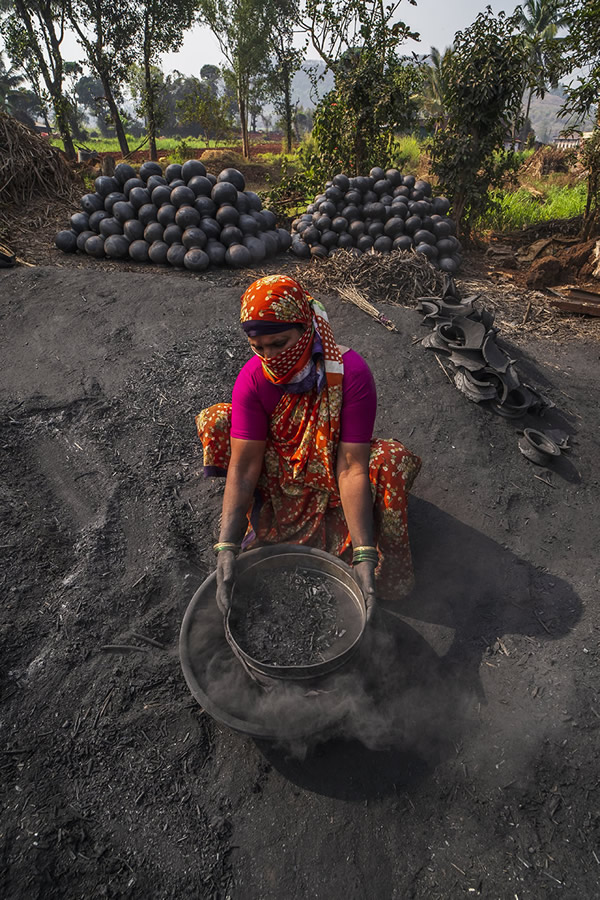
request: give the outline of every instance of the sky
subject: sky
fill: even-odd
[[[403,1],[399,9],[399,17],[415,31],[420,32],[421,42],[409,41],[404,46],[407,52],[427,53],[432,45],[442,51],[453,42],[455,32],[469,26],[488,4],[485,0],[417,0],[417,7]],[[206,63],[219,64],[223,60],[216,40],[208,29],[197,27],[188,34],[180,52],[173,54],[166,54],[163,58],[163,67],[167,72],[175,68],[186,74],[198,74],[200,67]],[[511,13],[517,5],[516,0],[506,0],[506,2],[489,2],[495,14],[502,10]],[[307,56],[316,58],[314,51]]]
[[[404,45],[405,51],[426,54],[432,45],[442,51],[452,43],[455,32],[468,27],[488,4],[485,0],[417,0],[417,7],[405,2],[399,7],[399,17],[422,36],[420,42],[409,41]],[[166,73],[176,69],[186,75],[197,75],[204,64],[221,64],[223,60],[217,41],[208,28],[197,26],[188,33],[180,50],[175,53],[164,54],[161,65]],[[67,59],[76,60],[81,58],[81,50],[74,37],[70,34],[65,40],[63,47]],[[506,0],[499,2],[489,2],[495,14],[502,10],[511,14],[517,5],[516,0]],[[315,58],[317,53],[309,51],[308,58]]]

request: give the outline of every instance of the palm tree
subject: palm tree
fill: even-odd
[[[18,90],[24,80],[23,76],[19,75],[13,67],[7,69],[3,59],[2,53],[0,51],[0,110],[9,114],[14,114],[16,108],[14,102],[16,98]]]
[[[446,83],[445,70],[452,53],[452,49],[447,47],[443,54],[435,47],[431,47],[430,54],[426,57],[422,69],[423,79],[421,92],[419,100],[428,119],[434,122],[434,131],[437,132],[444,122],[445,114],[445,103]]]
[[[562,39],[557,37],[557,33],[566,20],[566,8],[564,0],[527,0],[519,10],[519,24],[528,49],[529,61],[528,69],[529,87],[525,118],[529,117],[530,108],[533,95],[537,94],[543,98],[548,81],[552,82],[552,50],[555,50]]]

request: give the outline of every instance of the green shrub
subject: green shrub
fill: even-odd
[[[187,140],[183,138],[176,143],[169,156],[169,162],[181,164],[195,155],[193,145]]]

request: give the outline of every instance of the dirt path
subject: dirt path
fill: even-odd
[[[573,452],[551,474],[535,469],[517,450],[516,425],[470,403],[449,384],[434,357],[411,340],[424,333],[415,310],[392,310],[401,335],[391,334],[356,309],[330,297],[327,305],[337,339],[362,353],[374,370],[379,392],[378,435],[399,437],[424,460],[410,508],[418,587],[411,600],[380,617],[406,659],[406,681],[397,687],[406,705],[405,727],[394,750],[374,752],[359,742],[334,742],[316,748],[303,763],[210,721],[191,697],[181,675],[176,648],[181,617],[195,589],[213,567],[212,540],[221,487],[203,480],[193,417],[202,407],[227,397],[247,351],[235,321],[241,289],[227,272],[202,277],[86,267],[14,269],[0,273],[2,590],[0,755],[3,841],[0,888],[6,900],[61,897],[258,898],[486,898],[536,900],[598,896],[600,889],[600,807],[598,763],[600,627],[598,613],[598,344],[530,339],[512,347],[524,374],[557,404],[547,421],[572,435]],[[118,643],[141,649],[119,656],[100,648]],[[363,739],[370,745],[376,738],[365,721]]]

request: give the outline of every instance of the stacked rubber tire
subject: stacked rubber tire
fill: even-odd
[[[431,185],[410,175],[403,175],[396,169],[383,170],[375,166],[367,176],[349,177],[341,172],[328,182],[324,193],[318,195],[307,209],[292,225],[292,252],[301,258],[327,258],[342,249],[358,254],[373,252],[389,253],[393,250],[413,250],[426,256],[432,264],[449,273],[457,272],[461,262],[460,244],[456,237],[456,224],[448,215],[451,203],[444,197],[433,197]]]
[[[201,161],[194,159],[181,164],[170,164],[164,171],[157,162],[145,162],[137,172],[128,164],[118,164],[113,177],[101,176],[95,180],[95,192],[84,195],[81,200],[82,211],[71,216],[71,229],[57,233],[55,245],[65,252],[82,252],[93,257],[171,265],[197,272],[212,266],[227,264],[236,268],[250,267],[290,247],[292,237],[285,229],[277,228],[275,215],[262,207],[262,202],[256,193],[246,190],[243,173],[231,168],[223,169],[217,177],[208,173]]]

